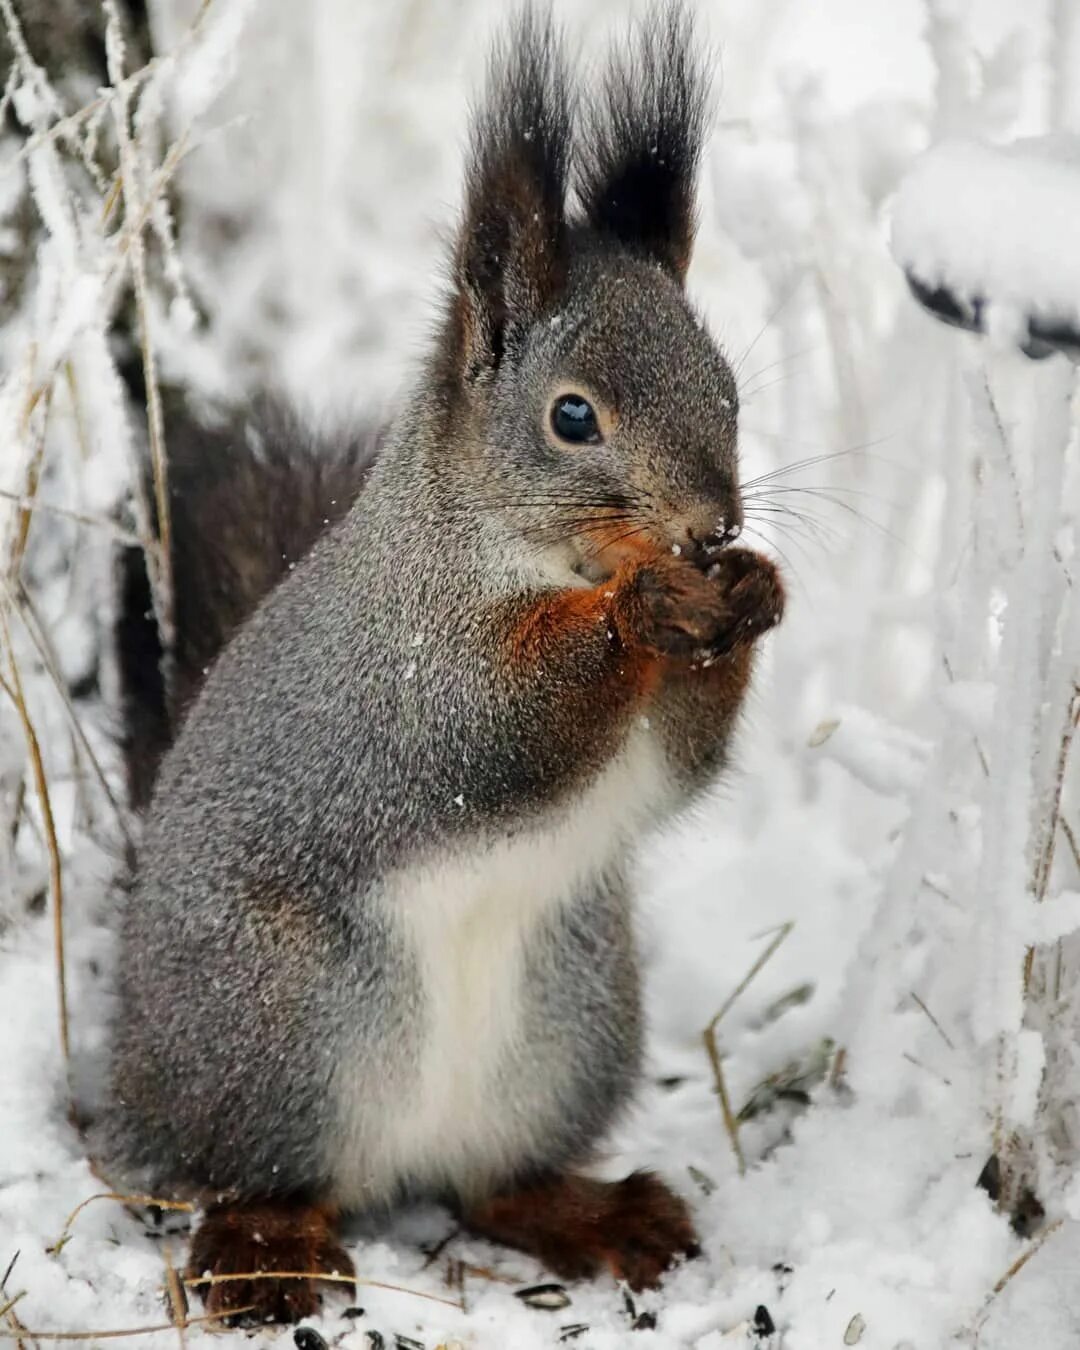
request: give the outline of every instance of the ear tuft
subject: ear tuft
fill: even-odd
[[[695,183],[704,139],[709,82],[701,59],[694,51],[695,35],[692,17],[679,3],[654,7],[632,43],[613,53],[600,96],[589,104],[576,184],[588,222],[595,228],[654,258],[682,281],[689,264],[695,230]]]
[[[565,203],[573,116],[568,74],[560,35],[550,20],[526,6],[494,48],[489,59],[486,96],[473,117],[463,220],[454,254],[455,305],[459,316],[458,335],[466,375],[474,376],[487,366],[496,366],[518,330],[536,318],[559,294],[565,275],[566,247]]]

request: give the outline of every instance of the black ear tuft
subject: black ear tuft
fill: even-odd
[[[653,8],[633,43],[613,54],[601,95],[590,104],[581,152],[577,187],[588,221],[597,229],[654,258],[681,280],[689,264],[695,229],[695,183],[705,131],[708,79],[696,51],[693,19],[679,3]]]
[[[566,242],[565,201],[573,117],[568,75],[561,40],[549,17],[539,17],[534,9],[525,7],[492,51],[489,61],[486,97],[473,119],[464,212],[454,256],[456,335],[461,371],[468,379],[498,364],[508,343],[558,296],[565,276]]]

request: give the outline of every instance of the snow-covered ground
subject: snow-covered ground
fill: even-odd
[[[701,20],[718,49],[717,124],[707,157],[691,289],[739,371],[750,526],[771,540],[792,582],[789,616],[774,638],[746,719],[738,768],[706,806],[641,860],[641,898],[651,1029],[649,1081],[603,1167],[656,1166],[694,1201],[707,1252],[633,1307],[611,1283],[572,1287],[564,1309],[529,1308],[514,1292],[546,1278],[531,1260],[458,1236],[430,1264],[421,1250],[451,1231],[446,1215],[426,1210],[353,1236],[361,1279],[355,1318],[332,1296],[317,1327],[329,1343],[385,1346],[582,1347],[928,1350],[956,1342],[989,1350],[1062,1350],[1080,1343],[1080,1004],[1079,783],[1068,749],[1080,660],[1075,514],[1080,490],[1071,369],[940,328],[913,305],[889,248],[895,189],[923,150],[940,141],[1080,130],[1080,22],[1070,0],[1018,6],[1011,0],[713,0]],[[47,228],[32,296],[0,337],[0,489],[40,497],[23,559],[18,508],[0,507],[4,543],[0,675],[13,694],[20,674],[59,836],[73,1061],[93,1065],[107,1009],[109,886],[126,828],[94,766],[120,794],[108,713],[112,671],[99,652],[108,612],[109,524],[146,429],[125,412],[107,341],[108,315],[141,260],[124,223],[145,226],[149,328],[162,375],[211,394],[282,384],[323,419],[389,407],[426,330],[445,232],[453,217],[466,98],[501,6],[494,0],[292,4],[292,0],[160,0],[151,5],[161,62],[137,107],[126,213],[65,166],[72,147],[47,131],[59,114],[24,61],[9,83],[21,129],[0,140],[0,228],[13,219],[27,182]],[[49,836],[22,720],[0,688],[0,1337],[168,1325],[165,1260],[183,1261],[183,1235],[99,1198],[64,1225],[76,1205],[101,1190],[70,1120],[58,1027]],[[906,203],[921,245],[1054,287],[1053,230],[1041,228],[1036,263],[1023,254],[1026,178],[1018,159],[995,234],[960,210],[968,153]],[[1047,1209],[1034,1235],[1017,1237],[975,1181],[993,1151]],[[561,8],[587,63],[629,6],[609,0]],[[702,1030],[737,992],[716,1028],[728,1096],[741,1124],[742,1173],[722,1115]],[[180,188],[176,221],[148,201],[174,171]],[[20,569],[33,604],[15,604]],[[176,1344],[170,1328],[137,1343]]]

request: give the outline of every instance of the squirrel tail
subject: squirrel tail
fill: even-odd
[[[119,672],[123,752],[131,804],[141,810],[149,801],[160,762],[208,668],[239,625],[330,525],[344,516],[360,492],[380,447],[380,430],[370,428],[350,437],[320,438],[285,409],[265,403],[216,425],[205,425],[185,408],[166,418],[175,643],[167,660],[153,612],[152,592],[141,547],[125,547],[119,556],[114,636]]]

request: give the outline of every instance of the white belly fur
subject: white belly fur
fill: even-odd
[[[543,917],[575,896],[623,851],[668,794],[668,780],[661,752],[644,724],[633,731],[621,753],[570,810],[554,811],[547,821],[487,848],[458,852],[392,878],[384,898],[404,927],[423,979],[423,1030],[418,1057],[375,1065],[359,1046],[356,1063],[339,1076],[342,1130],[332,1159],[335,1198],[346,1207],[363,1207],[389,1199],[402,1179],[469,1192],[502,1173],[529,1147],[527,1121],[542,1127],[547,1084],[524,1074],[514,1079],[515,1110],[501,1110],[496,1072],[520,1028],[522,963],[527,937]]]

